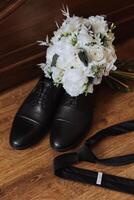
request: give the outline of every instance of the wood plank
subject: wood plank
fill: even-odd
[[[119,199],[124,200],[133,200],[133,196],[88,185],[84,184],[76,183],[72,181],[66,181],[54,176],[53,171],[53,160],[55,156],[60,154],[51,149],[49,143],[49,133],[40,144],[26,150],[20,151],[12,150],[8,142],[12,122],[15,114],[20,105],[36,83],[37,79],[34,80],[1,94],[0,99],[0,176],[0,200],[60,200],[58,199],[66,200],[106,200],[106,199],[115,200]],[[89,132],[86,138],[103,128],[128,119],[134,119],[134,92],[122,94],[122,93],[115,92],[103,86],[102,88],[98,90],[95,107],[94,118],[92,128]],[[102,157],[125,154],[134,152],[133,137],[133,133],[124,136],[112,137],[108,138],[100,143],[95,150],[96,154]],[[79,166],[89,169],[105,171],[105,172],[123,176],[125,177],[134,178],[134,164],[120,167],[107,167],[86,163],[81,163]],[[134,44],[131,40],[124,44],[118,48],[118,53],[120,57],[133,58],[133,52]]]

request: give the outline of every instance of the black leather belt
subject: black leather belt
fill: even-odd
[[[80,148],[80,150],[76,152],[63,154],[59,156],[54,159],[54,171],[56,176],[66,179],[94,185],[114,190],[131,194],[134,194],[134,179],[125,178],[100,172],[93,171],[79,168],[72,165],[77,164],[83,161],[92,162],[90,163],[95,163],[112,166],[119,166],[134,163],[134,154],[125,155],[121,156],[113,157],[102,159],[99,158],[93,153],[92,148],[99,142],[104,138],[110,136],[115,136],[128,133],[129,132],[134,131],[134,120],[130,120],[132,121],[128,121],[120,123],[102,130],[98,132],[86,141],[82,148]]]

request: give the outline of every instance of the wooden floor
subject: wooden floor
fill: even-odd
[[[55,156],[60,154],[50,148],[49,141],[50,132],[48,135],[41,143],[34,147],[23,151],[16,151],[11,149],[8,142],[12,120],[18,108],[23,100],[36,83],[37,79],[21,86],[15,88],[0,95],[0,200],[73,200],[115,200],[119,199],[124,200],[132,200],[134,197],[130,195],[99,188],[85,184],[75,183],[71,181],[66,181],[54,176],[53,171],[53,160]],[[96,105],[94,115],[94,120],[92,128],[87,137],[99,130],[110,125],[123,121],[123,120],[134,119],[134,92],[125,94],[114,92],[105,87],[98,91]],[[119,136],[115,138],[110,138],[100,143],[95,151],[101,157],[130,153],[134,152],[133,132],[124,136]],[[134,178],[134,165],[132,164],[121,167],[111,167],[97,166],[93,164],[83,163],[79,165],[89,169],[100,170],[109,173],[126,177]],[[127,58],[133,57],[134,47],[134,40],[130,40],[129,44],[125,44],[120,47],[118,52],[119,56]]]

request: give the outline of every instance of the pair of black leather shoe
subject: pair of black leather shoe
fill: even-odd
[[[52,127],[51,131],[50,142],[51,146],[56,150],[60,151],[64,151],[69,149],[79,143],[85,134],[88,130],[90,126],[92,118],[93,106],[93,99],[92,95],[86,95],[88,96],[81,95],[77,97],[71,97],[67,94],[59,86],[58,88],[54,86],[52,80],[42,77],[37,84],[30,94],[26,99],[18,111],[15,117],[12,127],[10,137],[10,145],[15,149],[24,149],[38,143],[46,134],[49,128]]]

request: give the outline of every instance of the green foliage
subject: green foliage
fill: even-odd
[[[55,55],[53,56],[51,66],[56,66],[56,63],[59,56],[57,54],[53,54]]]
[[[86,51],[81,50],[83,51],[81,51],[78,53],[79,59],[83,62],[85,66],[88,66],[88,58],[85,52]]]
[[[123,92],[131,92],[132,90],[132,89],[126,82],[130,80],[134,80],[134,62],[133,60],[129,61],[123,60],[117,60],[115,64],[117,66],[117,70],[115,71],[111,71],[109,76],[105,78],[105,81],[112,89]]]
[[[123,82],[111,76],[108,76],[105,80],[109,87],[110,87],[115,90],[122,92],[131,92],[132,90],[130,87]]]

